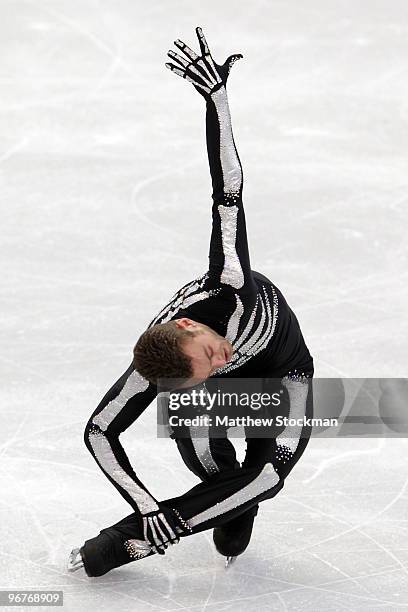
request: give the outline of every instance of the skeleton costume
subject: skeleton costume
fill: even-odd
[[[226,85],[231,66],[242,55],[233,55],[221,66],[214,62],[201,29],[197,27],[201,56],[178,40],[174,43],[186,58],[170,50],[169,55],[177,64],[165,64],[174,72],[190,81],[206,101],[206,132],[208,156],[213,188],[212,223],[208,270],[203,276],[183,285],[148,326],[183,317],[205,324],[230,341],[233,347],[233,357],[214,373],[213,377],[267,377],[279,379],[286,392],[289,415],[297,418],[312,415],[312,392],[313,360],[305,343],[296,317],[279,289],[263,275],[251,270],[242,198],[243,174],[232,132]],[[133,509],[133,513],[86,542],[80,549],[86,572],[89,576],[100,576],[113,568],[155,553],[163,553],[168,544],[188,535],[219,526],[251,509],[255,512],[260,501],[272,497],[282,488],[284,480],[303,452],[308,440],[306,428],[288,427],[274,439],[247,439],[247,452],[242,466],[238,463],[232,443],[226,438],[210,438],[196,431],[188,438],[175,440],[185,464],[203,481],[183,495],[159,502],[151,494],[135,473],[119,440],[119,436],[139,417],[157,395],[157,387],[142,377],[131,365],[105,396],[88,421],[84,436],[85,444],[107,477]]]

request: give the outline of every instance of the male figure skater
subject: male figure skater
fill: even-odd
[[[113,568],[156,553],[163,554],[168,546],[182,537],[212,528],[216,549],[227,558],[241,554],[248,545],[259,501],[273,497],[282,487],[285,479],[303,452],[311,432],[302,427],[287,427],[275,438],[247,438],[247,452],[242,466],[238,463],[233,445],[228,439],[193,435],[176,441],[184,463],[203,481],[183,495],[162,501],[156,500],[136,475],[119,440],[119,435],[133,423],[156,397],[160,379],[183,380],[182,386],[192,386],[211,378],[278,378],[286,392],[290,418],[311,417],[313,361],[304,340],[296,317],[278,288],[263,275],[251,270],[242,197],[243,183],[242,169],[233,137],[226,85],[231,67],[242,55],[231,55],[223,65],[215,64],[201,28],[196,28],[201,54],[197,54],[180,40],[174,42],[181,54],[169,50],[168,55],[174,62],[165,65],[173,72],[189,81],[204,98],[206,105],[206,132],[208,156],[213,188],[212,225],[208,270],[203,276],[184,285],[151,322],[136,344],[131,365],[107,393],[88,421],[85,430],[85,444],[106,476],[135,511],[72,551],[68,568],[73,571],[82,565],[89,576],[101,576]]]

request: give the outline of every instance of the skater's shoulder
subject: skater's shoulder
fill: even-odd
[[[272,283],[272,281],[267,277],[263,274],[257,271],[253,270],[251,270],[252,275],[254,279],[257,283],[263,284],[267,284],[271,285]]]
[[[258,291],[261,291],[263,287],[267,289],[271,292],[275,293],[280,299],[284,299],[283,293],[276,284],[275,282],[271,281],[268,277],[261,273],[254,270],[252,270],[252,275],[255,283],[258,288]]]
[[[258,271],[252,270],[252,277],[256,286],[257,286],[259,292],[263,287],[269,289],[276,288],[276,285],[266,276]]]

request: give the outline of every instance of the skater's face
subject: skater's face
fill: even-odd
[[[223,366],[231,359],[233,351],[231,343],[225,337],[221,336],[209,327],[187,318],[174,320],[178,328],[183,328],[191,332],[191,338],[184,339],[182,347],[184,354],[190,358],[193,371],[193,377],[186,385],[193,383],[197,383],[206,379],[217,369]]]

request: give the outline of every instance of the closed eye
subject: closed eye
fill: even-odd
[[[206,353],[207,358],[208,356],[208,358],[210,362],[212,358],[214,353],[212,349],[209,347],[207,347],[205,351]]]

